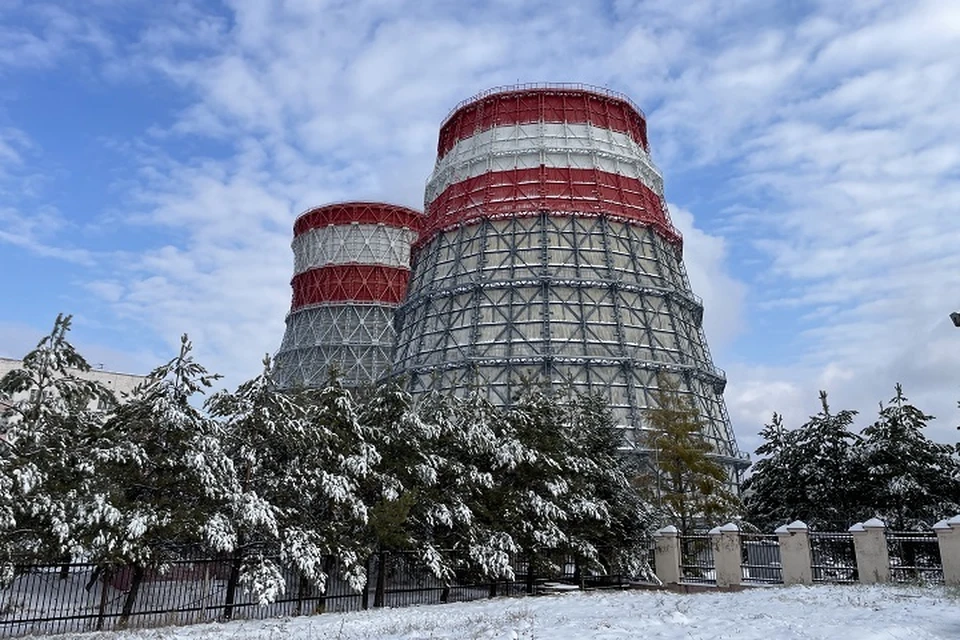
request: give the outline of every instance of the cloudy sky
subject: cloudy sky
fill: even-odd
[[[419,207],[434,157],[438,126],[453,105],[486,87],[521,82],[584,82],[628,93],[646,112],[654,157],[664,174],[673,219],[685,235],[685,254],[694,290],[704,298],[707,335],[717,364],[728,373],[727,400],[743,449],[754,450],[757,430],[775,409],[795,426],[818,408],[817,390],[829,390],[834,408],[857,408],[865,425],[900,380],[910,398],[938,417],[930,434],[950,443],[960,438],[960,332],[948,320],[960,294],[960,2],[876,0],[683,0],[524,1],[246,0],[160,2],[123,0],[0,0],[0,355],[22,357],[62,310],[75,315],[74,339],[92,363],[142,373],[171,355],[181,332],[191,334],[202,360],[233,383],[256,372],[263,354],[278,347],[289,299],[291,224],[309,206],[342,199],[381,199]]]

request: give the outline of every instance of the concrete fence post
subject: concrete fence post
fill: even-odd
[[[812,585],[811,555],[808,526],[801,521],[797,520],[787,525],[784,525],[775,530],[779,542],[783,581],[784,585],[797,584]]]
[[[680,545],[678,528],[671,525],[658,530],[654,535],[656,544],[655,551],[655,565],[657,576],[664,585],[679,584],[681,580],[680,561]]]
[[[859,582],[864,584],[890,583],[890,566],[888,548],[885,532],[885,523],[877,518],[872,518],[862,523],[858,523],[850,527],[849,531],[853,536]]]
[[[960,514],[947,520],[943,520],[935,524],[933,528],[936,533],[939,545],[944,577],[944,581],[946,585],[956,586],[960,585]]]
[[[728,523],[709,531],[714,560],[717,587],[739,586],[742,582],[742,560],[740,534],[739,527],[733,523]]]

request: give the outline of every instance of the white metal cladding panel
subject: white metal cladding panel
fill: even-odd
[[[598,220],[567,217],[549,221],[558,226],[547,231],[547,248],[542,247],[542,237],[537,218],[490,221],[483,234],[464,235],[460,242],[447,242],[440,238],[431,251],[429,263],[419,267],[429,271],[429,281],[433,286],[444,288],[473,282],[479,275],[486,281],[497,281],[539,279],[545,272],[556,278],[576,278],[602,280],[614,279],[641,286],[666,287],[672,288],[683,283],[663,276],[672,267],[674,260],[652,242],[646,242],[646,229],[635,235],[630,225],[614,222],[608,224],[606,234]],[[411,293],[427,282],[416,272],[411,283]],[[663,265],[664,258],[670,260],[670,265]]]
[[[287,317],[287,328],[276,359],[280,384],[285,387],[322,385],[326,382],[329,368],[333,365],[342,376],[344,384],[352,386],[374,382],[387,373],[395,340],[393,321],[394,306],[325,304],[297,310]]]
[[[659,196],[663,197],[663,179],[647,153],[627,135],[589,125],[540,123],[499,127],[485,131],[458,142],[451,152],[439,160],[426,188],[425,203],[429,203],[452,184],[490,172],[543,166],[559,168],[595,169],[637,179]]]
[[[356,224],[330,226],[313,229],[296,237],[292,242],[295,264],[295,275],[323,265],[351,263],[385,265],[393,267],[410,268],[410,248],[417,235],[414,231],[382,225],[368,225]]]
[[[314,387],[323,385],[327,382],[330,368],[334,367],[341,377],[342,382],[347,386],[355,386],[375,383],[385,375],[390,366],[390,349],[381,346],[361,345],[342,345],[340,346],[319,346],[278,353],[276,359],[277,372],[279,384],[286,388],[305,386]]]
[[[336,304],[303,308],[289,315],[287,319],[287,328],[280,350],[285,351],[321,345],[368,344],[392,346],[395,338],[393,323],[394,308],[389,306],[369,305],[350,305]]]

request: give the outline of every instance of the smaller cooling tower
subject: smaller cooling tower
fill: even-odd
[[[410,272],[409,258],[411,245],[416,239],[421,213],[395,205],[367,202],[346,202],[310,209],[298,217],[294,224],[292,298],[291,310],[286,319],[286,332],[275,358],[279,385],[286,388],[319,386],[325,383],[330,367],[336,367],[345,386],[356,386],[375,382],[386,374],[391,362],[395,339],[393,320],[395,308],[404,300]]]

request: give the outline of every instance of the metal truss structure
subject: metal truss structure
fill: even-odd
[[[682,242],[667,213],[661,176],[649,157],[644,115],[623,96],[591,88],[552,85],[503,89],[485,93],[458,106],[441,126],[436,167],[425,189],[426,216],[413,252],[411,277],[405,300],[396,312],[397,340],[392,373],[404,377],[415,396],[435,389],[457,395],[479,388],[497,405],[509,405],[524,380],[546,381],[555,387],[603,394],[609,401],[627,448],[644,452],[647,410],[656,406],[655,393],[662,379],[672,379],[695,404],[706,422],[705,433],[717,456],[735,472],[747,465],[739,450],[724,403],[725,373],[714,366],[702,328],[703,305],[691,290],[682,259]]]
[[[422,214],[396,205],[362,202],[347,202],[311,209],[300,216],[295,223],[292,247],[294,255],[293,297],[285,334],[275,358],[279,385],[287,388],[317,386],[325,383],[330,368],[335,367],[347,387],[370,384],[384,377],[390,367],[395,339],[394,310],[404,297],[409,277],[409,255]]]

